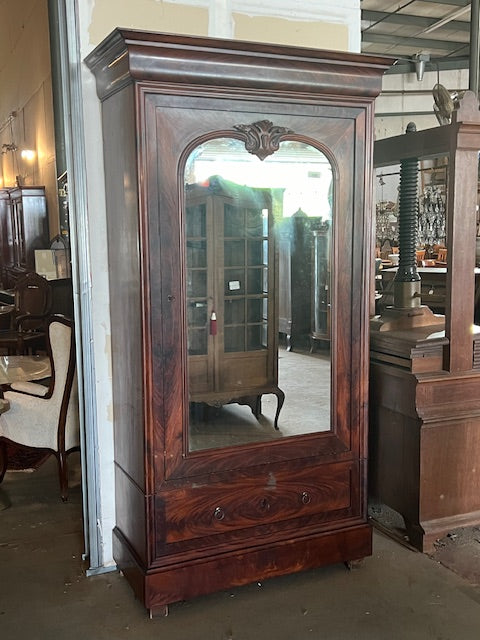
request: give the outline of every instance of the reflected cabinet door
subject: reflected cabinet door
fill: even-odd
[[[237,389],[243,397],[249,388],[265,388],[273,383],[273,372],[268,376],[266,361],[269,343],[274,341],[274,323],[268,323],[269,315],[273,314],[273,277],[275,273],[274,252],[270,252],[271,265],[268,261],[268,245],[272,237],[272,220],[269,191],[236,186],[216,175],[201,184],[187,184],[185,194],[185,229],[187,284],[187,317],[189,392],[190,403],[220,404],[232,400],[232,389]]]

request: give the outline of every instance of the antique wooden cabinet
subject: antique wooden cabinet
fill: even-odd
[[[252,188],[224,180],[218,176],[210,176],[204,184],[186,184],[185,205],[186,263],[187,289],[186,294],[188,323],[189,389],[190,400],[217,406],[235,402],[250,405],[254,413],[258,413],[262,394],[273,393],[278,397],[278,415],[283,401],[283,393],[278,386],[277,360],[278,314],[274,292],[277,271],[270,190]]]
[[[438,269],[438,276],[432,278],[434,269],[420,269],[422,303],[444,311],[444,325],[415,322],[419,313],[407,308],[407,314],[398,309],[400,323],[382,326],[378,318],[373,319],[371,336],[370,471],[369,488],[372,500],[389,506],[403,516],[410,542],[422,551],[431,551],[436,540],[455,528],[480,523],[480,480],[478,472],[480,453],[480,328],[474,325],[478,273],[475,267],[476,210],[477,206],[478,154],[480,147],[480,114],[477,96],[468,90],[453,114],[451,124],[380,140],[375,143],[374,162],[379,167],[391,167],[402,160],[442,158],[442,164],[448,163],[447,200],[447,269]],[[383,313],[388,321],[388,308]]]
[[[0,236],[1,240],[0,245],[0,283],[2,283],[3,275],[3,268],[5,264],[10,264],[13,260],[12,256],[13,248],[12,244],[8,242],[9,235],[11,236],[10,227],[11,229],[11,221],[9,207],[9,193],[7,189],[0,189]]]
[[[2,233],[1,237],[2,279],[4,288],[12,288],[16,280],[27,272],[35,270],[35,249],[46,249],[49,245],[49,231],[47,207],[44,187],[28,187],[3,188],[0,198],[0,221]]]
[[[330,311],[331,307],[330,294],[331,275],[330,272],[331,265],[330,254],[331,231],[327,224],[324,228],[313,231],[312,262],[312,321],[311,338],[312,350],[317,341],[326,341],[330,340]]]
[[[304,349],[308,347],[312,328],[311,319],[312,314],[313,280],[312,268],[313,246],[313,230],[321,224],[321,220],[316,217],[307,217],[305,213],[297,211],[294,215],[285,219],[278,225],[279,266],[279,332],[285,335],[285,342],[288,349]]]
[[[368,372],[368,302],[370,261],[370,203],[373,102],[390,61],[385,58],[117,29],[85,59],[95,76],[103,113],[111,302],[116,484],[115,559],[137,594],[152,613],[179,599],[321,565],[363,558],[371,553],[371,533],[366,514],[366,460]],[[282,214],[288,192],[296,198],[308,188],[311,163],[319,158],[318,167],[328,165],[325,193],[333,187],[333,203],[324,205],[332,221],[331,280],[331,347],[328,360],[308,353],[296,369],[278,351],[278,279],[274,219]],[[275,431],[276,389],[277,366],[285,380],[285,406]],[[218,175],[240,186],[227,203],[223,187],[209,194],[210,178]],[[306,429],[306,413],[322,394],[322,403]],[[301,401],[307,369],[315,372],[305,400]],[[263,396],[253,412],[241,403],[250,396]],[[288,189],[278,182],[281,173],[289,181]],[[294,173],[303,166],[301,181]],[[255,207],[250,201],[258,188]]]

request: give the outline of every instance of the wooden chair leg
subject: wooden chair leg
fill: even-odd
[[[59,452],[57,456],[59,476],[60,489],[61,493],[61,497],[64,502],[68,500],[68,480],[67,461],[67,457],[65,452]]]
[[[8,460],[7,459],[7,446],[5,442],[4,441],[0,441],[0,483],[2,482],[6,472]]]

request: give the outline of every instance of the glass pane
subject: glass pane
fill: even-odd
[[[257,265],[261,265],[265,264],[263,254],[264,245],[266,245],[268,241],[256,240],[249,240],[247,245],[248,253],[248,265],[252,266]]]
[[[201,205],[187,207],[186,222],[186,233],[187,237],[205,237],[206,233],[206,211],[205,204],[199,204]]]
[[[247,271],[247,290],[248,294],[262,294],[263,290],[264,282],[263,284],[264,268],[249,268]]]
[[[239,299],[226,299],[224,302],[224,319],[225,325],[234,324],[241,324],[245,323],[245,301],[244,297]]]
[[[263,325],[249,325],[247,328],[247,351],[258,350],[264,348],[266,348],[266,344],[264,344],[263,339],[264,334],[263,329]]]
[[[264,234],[264,219],[261,210],[248,210],[246,214],[245,232],[248,237],[262,237]],[[268,233],[268,228],[265,232]]]
[[[191,301],[187,309],[187,320],[189,327],[201,327],[205,328],[207,324],[207,307],[206,303],[198,302]]]
[[[207,334],[206,329],[190,329],[188,333],[188,355],[203,355],[207,353]]]
[[[330,350],[332,211],[333,194],[332,169],[325,155],[312,146],[292,141],[282,142],[279,150],[262,161],[245,150],[244,143],[236,139],[221,138],[210,140],[194,150],[188,161],[185,173],[192,183],[185,185],[185,217],[187,298],[186,303],[190,402],[188,445],[190,451],[284,438],[331,429],[330,401],[332,372]]]
[[[198,241],[187,239],[187,264],[191,267],[200,267],[207,268],[206,241]]]
[[[225,237],[244,237],[245,233],[245,212],[226,203],[225,208],[225,214],[224,233]]]
[[[245,244],[244,240],[225,240],[225,245],[224,262],[225,266],[239,266],[245,264]]]
[[[207,294],[207,274],[206,270],[189,270],[187,280],[187,295],[190,297],[205,297]]]
[[[252,323],[261,322],[264,318],[263,314],[264,304],[268,300],[261,298],[255,299],[249,299],[247,303],[247,322]]]
[[[242,326],[225,327],[225,352],[232,353],[237,352],[241,352],[245,351],[245,330],[244,325],[240,325]]]

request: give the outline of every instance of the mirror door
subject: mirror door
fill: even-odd
[[[188,449],[192,451],[269,441],[330,429],[331,384],[330,331],[331,296],[332,168],[326,156],[313,146],[297,141],[282,141],[277,151],[262,159],[246,150],[244,141],[234,138],[215,138],[196,146],[188,157],[185,170],[184,217],[189,418]]]
[[[182,96],[151,96],[146,115],[154,119],[157,135],[146,141],[148,162],[149,250],[152,363],[154,434],[157,449],[165,452],[165,474],[169,480],[304,458],[345,460],[363,446],[357,425],[365,422],[366,406],[364,380],[368,342],[367,325],[367,222],[363,217],[365,178],[361,129],[365,122],[360,108],[322,107],[328,118],[310,105],[297,105],[295,114],[280,105],[269,121],[246,104],[234,112],[214,100],[199,101]]]

